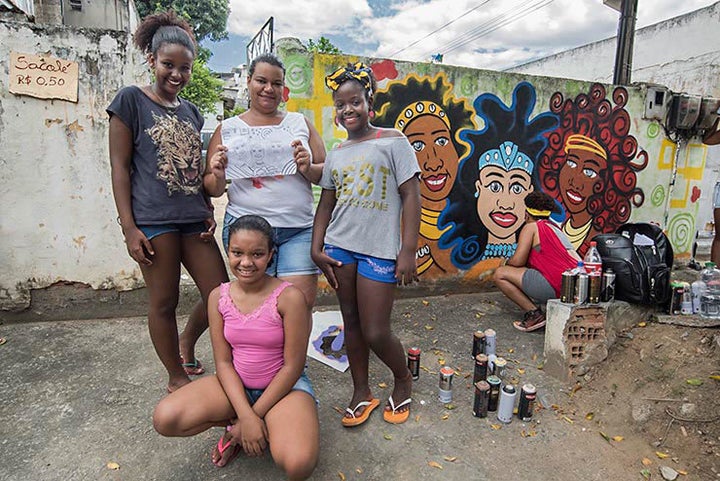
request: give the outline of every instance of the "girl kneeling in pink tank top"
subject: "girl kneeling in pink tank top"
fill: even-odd
[[[219,467],[224,466],[242,450],[249,456],[260,456],[268,446],[272,457],[289,479],[306,479],[311,475],[317,463],[319,447],[319,424],[314,392],[304,372],[307,346],[311,328],[311,319],[303,293],[291,284],[268,275],[266,270],[273,256],[274,246],[272,228],[261,216],[247,215],[239,218],[231,225],[228,252],[229,267],[237,279],[214,288],[209,298],[209,323],[217,375],[203,377],[180,388],[161,401],[156,408],[153,417],[155,429],[164,436],[192,436],[215,426],[226,427],[212,454],[212,460]],[[293,459],[292,465],[284,464],[287,459]],[[299,453],[303,462],[297,463]]]

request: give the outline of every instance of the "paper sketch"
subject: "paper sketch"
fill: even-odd
[[[341,372],[346,371],[349,366],[344,341],[344,333],[341,313],[339,311],[313,312],[313,327],[308,346],[307,355]]]
[[[289,129],[280,124],[276,126],[254,127],[241,126],[223,127],[222,134],[223,143],[228,147],[228,164],[226,168],[226,179],[252,178],[279,175],[291,175],[297,172],[297,167],[293,157],[293,149],[290,145],[294,139]]]

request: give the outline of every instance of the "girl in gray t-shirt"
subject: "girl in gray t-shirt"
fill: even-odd
[[[344,336],[354,389],[353,395],[341,424],[347,427],[363,424],[381,401],[373,398],[368,379],[368,365],[370,349],[392,370],[395,382],[383,414],[385,421],[396,424],[405,422],[409,417],[412,386],[412,376],[405,363],[404,349],[399,339],[392,333],[390,319],[395,286],[409,284],[417,280],[415,253],[419,233],[420,207],[419,167],[413,150],[405,136],[395,129],[379,129],[369,123],[369,114],[372,109],[375,83],[371,69],[360,63],[341,68],[326,78],[326,84],[332,90],[337,122],[348,131],[348,139],[328,154],[320,183],[323,189],[315,217],[311,252],[313,259],[337,293],[344,324]]]

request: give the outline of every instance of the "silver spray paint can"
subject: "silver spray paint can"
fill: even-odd
[[[501,389],[497,412],[497,419],[501,422],[507,424],[512,421],[515,402],[517,395],[517,391],[514,385],[510,384],[505,384]]]
[[[495,330],[491,329],[486,329],[484,333],[485,333],[485,354],[489,356],[496,354],[496,334]]]

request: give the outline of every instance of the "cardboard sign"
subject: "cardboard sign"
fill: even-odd
[[[9,91],[15,94],[26,95],[44,99],[59,99],[77,102],[78,88],[78,63],[45,55],[41,56],[30,54],[11,52],[10,56]]]

